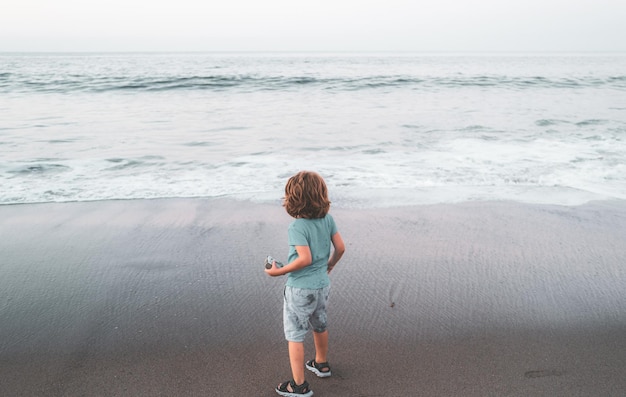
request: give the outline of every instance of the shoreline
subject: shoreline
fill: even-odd
[[[521,188],[516,186],[498,187],[498,194],[482,187],[470,186],[450,186],[407,188],[339,188],[331,186],[335,194],[331,197],[333,208],[344,210],[369,210],[418,207],[436,205],[465,205],[475,203],[514,203],[525,205],[576,207],[597,203],[615,203],[626,202],[626,197],[577,189],[572,187],[529,186]],[[213,196],[198,195],[186,196],[124,197],[108,197],[53,201],[0,202],[0,206],[87,203],[126,201],[154,201],[199,200],[219,202],[224,201],[233,201],[256,205],[282,205],[281,200],[275,189],[270,191],[259,191]]]
[[[331,208],[348,250],[332,276],[330,319],[332,379],[307,378],[319,396],[392,395],[552,395],[556,396],[615,395],[626,389],[626,340],[625,273],[622,260],[626,257],[626,201],[599,201],[577,206],[542,205],[507,202],[477,202],[369,209]],[[290,377],[282,331],[282,279],[264,276],[262,262],[267,253],[279,258],[286,256],[286,229],[290,219],[279,204],[258,204],[227,199],[157,199],[0,205],[0,238],[3,248],[0,312],[1,395],[24,395],[226,395],[234,393],[271,396],[277,383]],[[306,343],[307,355],[313,351],[310,335]]]

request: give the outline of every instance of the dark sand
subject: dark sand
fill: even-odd
[[[577,207],[546,206],[496,202],[365,210],[332,209],[347,246],[346,256],[333,273],[330,314],[332,379],[308,378],[316,396],[625,396],[626,388],[626,202],[599,202]],[[0,396],[274,396],[274,385],[290,376],[281,320],[282,278],[271,279],[263,273],[263,259],[268,253],[285,260],[288,217],[278,203],[272,206],[222,200],[159,200],[0,206]],[[307,351],[312,354],[312,338],[307,339]]]

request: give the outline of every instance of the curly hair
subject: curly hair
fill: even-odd
[[[290,178],[287,182],[285,189],[284,206],[288,214],[295,218],[302,218],[313,219],[325,217],[330,208],[330,201],[328,198],[328,191],[324,180],[318,173],[307,171],[301,171]]]

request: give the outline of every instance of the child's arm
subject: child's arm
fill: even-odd
[[[296,251],[298,256],[295,260],[288,264],[282,267],[277,267],[275,261],[270,269],[265,269],[266,273],[271,276],[281,276],[290,272],[296,271],[309,265],[312,263],[312,257],[311,252],[309,246],[295,246]]]
[[[328,273],[330,273],[334,267],[341,258],[345,251],[345,245],[341,236],[338,232],[333,235],[331,239],[334,249],[334,250],[328,262]]]

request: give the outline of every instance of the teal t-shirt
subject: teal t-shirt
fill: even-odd
[[[298,257],[295,246],[309,246],[312,258],[312,263],[308,266],[296,271],[289,273],[286,285],[297,288],[312,289],[316,289],[323,288],[331,284],[327,272],[327,266],[332,244],[331,239],[337,231],[336,225],[331,215],[327,214],[324,218],[314,219],[297,218],[289,225],[288,232],[289,251],[288,264]]]

